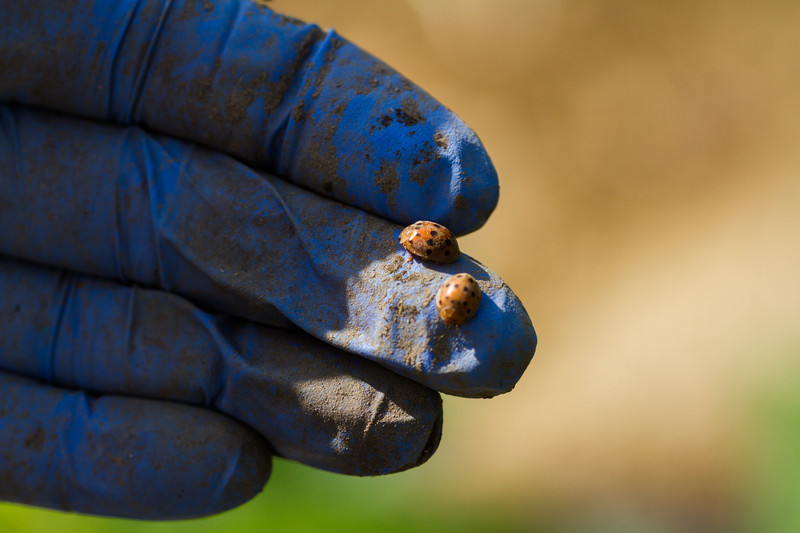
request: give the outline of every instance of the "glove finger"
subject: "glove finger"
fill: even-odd
[[[152,286],[184,295],[194,303],[259,322],[285,326],[288,322],[344,350],[362,355],[439,391],[464,396],[490,396],[511,390],[535,352],[536,335],[521,302],[493,272],[465,255],[449,265],[405,261],[408,256],[396,242],[400,228],[384,220],[252,170],[230,158],[175,139],[151,136],[138,129],[96,124],[17,108],[0,108],[0,157],[10,163],[0,169],[0,180],[6,188],[0,200],[0,253],[95,275]],[[474,319],[460,327],[447,326],[438,318],[434,296],[446,277],[464,271],[477,279],[484,296]]]
[[[194,0],[115,1],[92,0],[29,0],[25,2],[0,1],[0,101],[17,102],[91,118],[145,126],[152,130],[201,143],[320,193],[405,225],[419,219],[435,219],[459,234],[481,227],[498,201],[497,175],[477,135],[450,111],[385,64],[334,33],[279,15],[258,3],[242,0],[198,3]]]
[[[194,404],[219,410],[247,424],[263,436],[279,455],[334,472],[361,475],[385,474],[421,464],[434,452],[441,434],[442,404],[436,392],[361,358],[340,351],[301,332],[279,329],[202,311],[180,297],[160,291],[132,287],[0,257],[0,364],[0,368],[60,385],[108,394],[125,394]]]
[[[142,519],[182,519],[215,514],[243,504],[261,491],[271,472],[271,455],[265,441],[249,428],[218,413],[192,406],[119,396],[98,396],[48,385],[0,371],[0,500],[84,513]]]

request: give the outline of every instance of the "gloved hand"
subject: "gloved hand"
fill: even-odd
[[[272,453],[332,471],[360,475],[384,474],[422,464],[437,447],[442,419],[440,393],[486,398],[512,389],[533,355],[537,339],[523,305],[495,274],[466,255],[449,265],[410,260],[396,240],[402,226],[419,219],[436,220],[460,235],[481,227],[497,202],[498,186],[492,164],[474,133],[454,115],[392,69],[336,35],[280,15],[247,0],[119,0],[0,0],[0,225],[0,406],[0,500],[99,514],[147,519],[192,517],[220,512],[250,499],[268,479]],[[477,316],[461,327],[448,326],[438,319],[433,296],[444,279],[457,271],[475,276],[484,294]]]

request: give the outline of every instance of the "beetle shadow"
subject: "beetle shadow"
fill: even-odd
[[[477,280],[488,281],[491,277],[488,273],[488,268],[478,261],[462,252],[457,260],[451,263],[438,263],[434,261],[414,257],[413,261],[417,262],[425,268],[447,275],[453,275],[461,273],[467,273]]]

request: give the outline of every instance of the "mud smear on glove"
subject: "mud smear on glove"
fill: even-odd
[[[264,326],[226,315],[206,313],[175,294],[123,285],[8,259],[0,259],[0,290],[7,297],[0,302],[0,318],[11,333],[0,338],[0,367],[65,386],[107,394],[124,394],[196,405],[217,410],[241,421],[267,439],[274,450],[282,456],[331,471],[361,476],[385,474],[419,464],[430,455],[441,431],[442,405],[438,393],[360,357],[343,352],[302,332]],[[52,359],[45,376],[40,375],[42,354],[37,352],[37,345]],[[40,445],[41,433],[33,431],[25,441],[30,449]],[[29,302],[22,310],[19,301]]]
[[[155,137],[137,129],[128,129],[16,109],[12,113],[22,156],[14,165],[25,178],[5,199],[10,208],[0,211],[0,222],[11,229],[18,220],[17,205],[48,214],[48,247],[35,247],[26,235],[37,226],[4,234],[5,253],[94,275],[124,280],[177,293],[203,307],[269,325],[294,326],[341,349],[360,355],[433,389],[462,396],[488,396],[509,391],[531,359],[536,341],[531,323],[519,300],[493,272],[465,255],[449,265],[407,260],[408,254],[397,242],[400,226],[247,167],[229,157],[166,137]],[[448,276],[462,272],[473,275],[486,297],[474,319],[462,326],[444,330],[435,308],[434,294]],[[55,174],[50,161],[74,161],[77,154],[92,154]],[[95,206],[86,216],[76,217],[75,206]],[[114,149],[96,150],[109,144]]]
[[[15,32],[0,40],[0,98],[95,120],[132,124],[207,146],[314,191],[401,224],[432,217],[460,234],[480,228],[497,202],[497,175],[475,133],[440,103],[393,69],[336,34],[282,16],[251,2],[222,2],[211,5],[205,0],[172,3],[93,4],[91,9],[77,0],[57,5],[51,1],[10,7],[6,16],[20,25],[19,35],[36,41],[20,43]],[[395,167],[400,178],[395,188],[379,176],[382,161]],[[125,31],[114,25],[93,26],[95,20],[111,20],[127,7]],[[448,137],[447,149],[435,140],[440,133]],[[469,174],[475,182],[469,189],[461,183]],[[30,15],[48,11],[47,18]]]

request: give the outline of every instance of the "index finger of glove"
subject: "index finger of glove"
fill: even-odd
[[[103,125],[24,110],[0,108],[0,157],[9,163],[0,169],[0,182],[6,187],[0,199],[0,253],[104,277],[156,287],[183,295],[198,305],[263,323],[284,326],[291,323],[343,350],[358,354],[439,391],[465,396],[490,396],[511,390],[532,357],[537,340],[530,321],[519,299],[492,271],[464,255],[450,265],[412,262],[397,242],[400,226],[266,175],[257,173],[228,157],[174,139],[151,136],[138,129]],[[461,327],[447,326],[438,318],[434,296],[447,277],[462,271],[475,277],[484,295],[476,317]]]
[[[498,194],[497,175],[478,137],[458,117],[397,72],[334,33],[280,15],[250,0],[203,2],[192,0],[115,1],[95,0],[32,0],[24,2],[0,1],[0,100],[27,104],[90,118],[142,125],[152,130],[197,142],[229,154],[249,164],[330,197],[405,225],[419,219],[436,219],[458,234],[480,228],[496,205]]]

